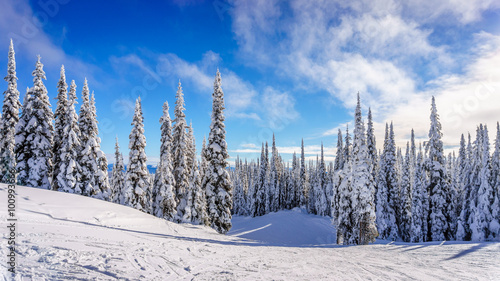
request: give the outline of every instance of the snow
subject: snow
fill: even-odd
[[[79,195],[18,186],[17,208],[18,228],[17,236],[18,250],[18,270],[21,276],[41,280],[81,279],[86,280],[264,280],[334,280],[357,279],[397,280],[408,279],[431,280],[463,280],[468,279],[493,280],[499,277],[500,242],[454,242],[402,243],[379,240],[374,244],[363,246],[335,246],[335,231],[328,218],[307,214],[299,209],[277,212],[254,218],[235,216],[232,221],[233,227],[227,235],[219,235],[211,228],[188,224],[177,224],[143,213],[132,208]],[[5,210],[6,185],[0,184],[0,209]],[[5,255],[0,256],[0,271],[6,280]],[[0,212],[0,219],[5,225],[7,212]],[[7,240],[1,239],[1,247],[6,248]]]

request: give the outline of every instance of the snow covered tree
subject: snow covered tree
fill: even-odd
[[[354,197],[353,196],[352,180],[353,182],[352,173],[352,163],[353,162],[349,161],[344,164],[344,169],[340,170],[342,180],[339,186],[338,191],[338,201],[337,210],[334,219],[336,225],[337,239],[337,244],[343,245],[346,244],[354,244],[355,237],[353,237],[354,217],[353,208],[356,203],[357,202],[353,202]]]
[[[368,153],[370,171],[371,171],[373,180],[374,179],[376,179],[377,173],[378,159],[374,129],[373,124],[371,109],[369,107],[368,116],[367,127],[366,142]],[[376,185],[374,185],[375,191],[376,193]]]
[[[374,189],[372,174],[370,168],[371,161],[366,144],[366,139],[364,125],[361,112],[360,98],[358,93],[358,100],[355,112],[355,123],[354,136],[351,159],[352,163],[352,201],[354,206],[353,215],[353,233],[351,234],[356,244],[367,244],[374,241],[378,235],[375,223],[376,218],[375,213],[374,201],[373,197]]]
[[[76,98],[77,100],[76,91],[76,85],[74,81],[72,81],[70,87],[66,108],[64,111],[65,116],[59,116],[64,121],[63,128],[61,132],[60,145],[57,154],[59,158],[53,161],[58,162],[58,171],[53,180],[57,182],[57,184],[53,183],[53,187],[57,185],[57,190],[71,193],[75,193],[76,186],[81,176],[80,171],[81,169],[77,161],[78,159],[78,150],[80,147],[80,142],[79,137],[80,133],[79,128],[77,123],[78,117],[75,110]],[[64,99],[64,95],[60,98]]]
[[[34,85],[27,93],[25,99],[25,107],[23,104],[23,110],[16,134],[16,152],[19,162],[17,166],[20,171],[19,179],[21,183],[33,187],[37,187],[45,189],[50,189],[50,184],[52,169],[52,163],[53,121],[53,115],[46,88],[42,81],[46,78],[43,69],[43,65],[40,60],[40,56],[38,56],[36,68],[33,72],[34,80],[33,78]]]
[[[260,166],[258,176],[255,187],[254,204],[254,209],[251,216],[261,216],[266,214],[266,178],[268,167],[268,158],[267,145],[264,149],[264,144],[263,142],[261,151]]]
[[[166,101],[163,105],[163,114],[160,119],[161,129],[161,136],[160,159],[155,176],[155,180],[153,190],[153,215],[162,218],[164,218],[170,221],[174,221],[177,215],[175,194],[174,190],[175,186],[175,180],[172,171],[172,159],[171,155],[172,147],[172,130],[171,119],[170,119],[168,102]]]
[[[415,162],[416,165],[414,171],[412,198],[411,211],[412,215],[411,224],[411,231],[410,238],[411,242],[422,242],[425,234],[424,231],[424,224],[427,224],[427,218],[424,214],[424,208],[423,210],[424,200],[424,189],[426,188],[425,181],[425,172],[423,160],[423,153],[420,145],[418,155]]]
[[[270,212],[274,212],[278,210],[281,204],[280,200],[279,181],[279,165],[278,152],[276,146],[274,132],[273,135],[273,141],[271,151],[272,155],[271,156],[269,174],[270,172],[269,193],[269,208]]]
[[[186,191],[189,187],[189,175],[188,158],[189,140],[186,132],[187,126],[184,111],[184,97],[180,81],[179,83],[176,98],[174,113],[175,116],[173,130],[172,147],[173,169],[173,173],[175,181],[175,194],[176,198],[178,219],[181,220],[184,216],[187,202],[185,196]]]
[[[203,185],[206,191],[208,200],[208,215],[210,219],[211,227],[220,233],[224,234],[228,232],[231,227],[232,192],[232,188],[229,179],[229,175],[226,169],[228,166],[227,160],[229,157],[227,150],[227,144],[225,138],[225,127],[224,122],[225,118],[223,113],[224,109],[224,95],[221,86],[221,77],[219,71],[217,71],[214,84],[212,115],[212,122],[210,127],[210,131],[207,149],[209,164],[207,171],[203,180]]]
[[[490,231],[492,237],[500,237],[500,125],[497,121],[497,130],[495,142],[494,147],[495,147],[494,152],[492,156],[491,163],[491,172],[492,170],[491,179],[491,185],[493,188],[493,194],[494,196],[492,208],[492,213],[493,219],[490,225]]]
[[[378,231],[381,239],[385,239],[396,240],[399,236],[399,230],[396,221],[396,210],[398,203],[399,193],[398,195],[397,179],[395,145],[393,126],[391,122],[390,131],[387,123],[386,123],[384,147],[383,152],[380,158],[378,179],[377,184],[378,188],[377,193],[376,219]]]
[[[487,239],[495,238],[498,232],[498,228],[492,230],[489,226],[494,226],[497,222],[492,213],[493,212],[492,208],[498,210],[499,206],[493,204],[499,200],[496,200],[490,180],[491,174],[488,131],[486,126],[480,125],[476,147],[478,159],[477,164],[480,165],[477,181],[478,189],[476,190],[477,194],[474,196],[472,213],[469,218],[471,231],[471,239],[474,241],[483,241]]]
[[[404,157],[402,173],[400,185],[401,197],[402,201],[401,212],[401,222],[400,226],[401,238],[406,242],[411,242],[412,216],[412,203],[413,205],[412,197],[413,183],[412,185],[411,172],[410,146],[408,142],[407,144],[406,152]]]
[[[308,177],[306,167],[305,161],[304,144],[303,140],[302,138],[301,147],[301,154],[300,173],[298,186],[299,188],[299,207],[301,208],[305,208],[307,204],[307,195],[309,191]]]
[[[0,136],[3,138],[0,141],[0,182],[6,182],[13,179],[15,180],[16,175],[10,173],[11,170],[16,168],[15,139],[17,122],[19,122],[19,111],[21,107],[19,99],[19,92],[17,88],[16,64],[15,59],[15,54],[12,39],[9,46],[8,61],[8,69],[7,76],[4,78],[8,85],[7,89],[4,93],[4,97],[2,109],[2,114],[0,114]]]
[[[191,182],[191,188],[194,192],[193,197],[192,211],[191,212],[192,222],[195,224],[205,225],[209,226],[209,220],[207,212],[207,205],[206,194],[202,187],[200,174],[198,169],[197,162],[193,163]]]
[[[29,170],[28,161],[32,155],[32,142],[28,138],[28,125],[32,117],[33,97],[28,87],[24,97],[23,101],[21,114],[18,122],[16,126],[15,135],[15,141],[16,169],[18,173],[17,182],[21,185],[27,185],[29,178]]]
[[[445,164],[445,158],[443,152],[443,143],[441,139],[442,135],[441,130],[441,125],[437,111],[434,97],[432,97],[430,121],[431,119],[431,124],[429,132],[429,140],[427,143],[426,149],[428,157],[426,165],[430,178],[430,182],[427,189],[430,191],[430,199],[429,232],[428,237],[434,241],[440,241],[451,238],[449,223],[446,210],[447,199],[448,183],[446,177]]]
[[[115,151],[115,161],[113,165],[111,178],[110,185],[111,192],[110,197],[110,201],[115,203],[122,204],[122,193],[124,189],[125,185],[125,168],[123,160],[123,155],[120,151],[119,142],[118,144],[118,139],[116,136]]]
[[[469,133],[468,138],[468,144],[466,149],[465,146],[465,140],[462,134],[461,146],[459,152],[460,185],[461,187],[460,196],[461,204],[460,213],[457,219],[457,223],[456,240],[470,240],[471,236],[471,232],[469,224],[469,219],[471,212],[471,196],[473,195],[472,180],[472,168],[474,167],[473,158],[473,151],[471,141],[471,137]]]
[[[63,172],[61,167],[63,164],[61,160],[61,154],[63,153],[61,150],[62,143],[67,139],[67,137],[64,132],[68,122],[66,120],[69,103],[67,93],[67,85],[66,81],[64,65],[62,65],[60,73],[60,79],[57,85],[58,90],[57,101],[57,105],[56,110],[54,116],[55,121],[54,128],[54,136],[52,149],[53,155],[53,169],[52,190],[58,190],[61,188],[61,184],[65,184],[58,181],[59,174]]]
[[[343,140],[342,133],[342,132],[339,128],[338,133],[337,148],[335,160],[334,169],[336,171],[343,169],[344,165],[344,157],[343,159],[344,153]]]
[[[146,192],[149,187],[149,176],[147,168],[147,157],[145,152],[146,140],[144,133],[143,117],[140,96],[135,103],[135,111],[132,123],[130,124],[133,126],[129,138],[129,159],[126,176],[126,186],[124,192],[124,203],[141,211],[147,212]]]
[[[87,79],[85,77],[84,85],[82,91],[82,103],[79,114],[78,122],[80,133],[80,142],[81,146],[79,150],[78,163],[81,168],[81,176],[75,189],[75,193],[90,196],[94,194],[94,185],[93,187],[94,177],[97,172],[97,155],[94,155],[95,138],[97,137],[97,123],[95,122],[93,113],[90,104],[90,96]]]
[[[92,149],[94,150],[92,154],[96,156],[96,173],[94,176],[94,181],[93,186],[94,188],[93,197],[107,201],[109,200],[110,190],[108,172],[108,165],[106,156],[100,147],[101,140],[98,136],[98,132],[96,108],[95,103],[94,93],[92,93],[90,101],[90,107],[92,115],[92,120],[95,125],[95,136],[94,143]]]

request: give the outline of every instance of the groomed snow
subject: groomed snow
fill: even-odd
[[[269,214],[258,218],[234,217],[232,229],[227,236],[220,235],[211,229],[199,226],[174,224],[123,206],[77,195],[25,187],[17,187],[18,249],[18,272],[24,277],[33,277],[37,280],[75,279],[80,280],[314,280],[402,280],[406,279],[437,280],[497,280],[500,275],[500,243],[489,242],[481,243],[456,242],[411,244],[382,241],[366,246],[336,246],[334,230],[328,219],[303,213],[298,209]],[[6,226],[6,185],[0,185],[0,218]],[[1,271],[5,280],[7,275],[5,255],[0,258]],[[1,241],[2,250],[8,246],[5,236]]]

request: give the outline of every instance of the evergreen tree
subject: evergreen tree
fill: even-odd
[[[168,102],[163,103],[163,114],[160,119],[161,129],[160,161],[157,168],[155,181],[153,189],[153,214],[158,217],[166,219],[170,221],[174,221],[176,217],[176,202],[174,190],[175,186],[175,180],[172,171],[172,159],[171,155],[172,147],[172,130],[171,119],[170,119]]]
[[[115,161],[112,169],[110,201],[116,203],[120,204],[124,204],[122,200],[122,193],[124,189],[125,185],[125,170],[122,152],[121,154],[119,145],[118,138],[116,138],[115,149]]]
[[[451,238],[449,223],[446,210],[447,198],[448,185],[446,177],[445,164],[445,158],[443,152],[443,143],[441,139],[442,135],[441,130],[441,125],[437,111],[434,96],[432,99],[430,121],[431,119],[431,124],[429,132],[429,140],[426,147],[428,157],[426,165],[430,178],[430,182],[427,189],[430,191],[430,208],[428,236],[432,241],[440,241]]]
[[[340,129],[338,131],[337,150],[335,159],[334,170],[337,171],[343,169],[344,164],[344,160],[343,155],[344,157],[344,152],[342,133]]]
[[[371,161],[366,144],[366,139],[364,125],[361,112],[360,98],[358,93],[358,100],[355,112],[355,123],[354,136],[351,161],[352,161],[352,188],[353,192],[351,196],[354,207],[353,214],[353,233],[351,234],[356,244],[367,244],[374,241],[378,235],[375,224],[376,217],[375,212],[373,195],[374,189],[372,174],[370,168]]]
[[[129,138],[129,159],[126,177],[126,186],[124,192],[124,203],[141,211],[147,212],[146,194],[149,183],[149,177],[147,167],[147,157],[145,152],[146,140],[144,133],[143,117],[140,98],[138,98],[135,105],[135,111],[132,123],[130,124],[133,126]]]
[[[52,190],[58,190],[61,188],[61,184],[65,184],[58,181],[59,174],[62,172],[62,165],[63,165],[61,157],[62,153],[61,149],[63,141],[67,140],[67,137],[64,132],[68,122],[66,121],[67,113],[69,107],[69,103],[67,93],[67,85],[66,81],[64,65],[62,65],[60,73],[60,79],[57,85],[58,90],[58,94],[56,98],[57,104],[56,110],[54,116],[55,121],[54,128],[54,137],[52,149],[53,155],[53,169]]]
[[[229,175],[226,169],[228,165],[227,160],[229,157],[227,150],[227,144],[225,138],[225,127],[224,122],[225,118],[223,113],[224,109],[224,95],[221,86],[221,77],[219,71],[217,72],[214,84],[212,115],[212,122],[210,127],[210,131],[207,150],[209,165],[203,181],[203,185],[207,193],[208,203],[208,213],[211,225],[217,232],[224,234],[228,232],[231,227],[232,192],[232,188],[229,179]]]
[[[410,173],[411,172],[410,146],[407,142],[407,147],[405,155],[403,164],[402,175],[400,184],[400,188],[402,200],[401,221],[400,230],[401,234],[401,238],[406,242],[411,242],[412,222],[412,207],[413,199],[412,201],[413,190],[413,186]]]
[[[500,237],[500,126],[498,121],[497,124],[497,132],[495,142],[495,147],[491,162],[491,169],[492,173],[491,178],[491,185],[493,188],[493,194],[494,196],[492,208],[492,213],[493,219],[490,224],[490,230],[492,237]]]
[[[45,86],[42,79],[46,79],[43,69],[43,65],[40,60],[40,56],[38,56],[36,68],[33,72],[34,80],[33,78],[34,85],[27,93],[25,99],[26,107],[23,106],[23,112],[16,133],[16,152],[18,159],[18,169],[21,170],[19,177],[20,182],[28,186],[46,189],[50,189],[50,183],[52,172],[52,160],[53,126],[53,115]]]
[[[302,138],[301,147],[301,158],[300,173],[298,186],[299,190],[299,207],[301,208],[305,208],[307,204],[307,196],[309,189],[307,172],[305,162],[304,143]]]
[[[109,201],[110,190],[108,174],[108,165],[106,156],[100,147],[101,140],[98,136],[98,132],[96,108],[95,103],[94,93],[92,93],[90,101],[90,108],[92,115],[92,121],[94,124],[95,132],[95,136],[92,148],[94,150],[92,154],[96,156],[96,162],[97,166],[93,184],[94,190],[92,197],[104,200]]]
[[[380,166],[377,184],[378,188],[377,193],[377,202],[376,213],[378,233],[382,239],[396,240],[399,236],[399,232],[396,220],[397,215],[396,211],[399,196],[397,186],[396,158],[395,151],[395,147],[393,127],[391,122],[390,131],[388,125],[386,122],[384,149],[380,161]]]
[[[186,132],[187,126],[184,111],[184,96],[180,81],[176,95],[176,105],[174,111],[175,116],[173,130],[172,148],[173,168],[173,173],[175,181],[175,192],[177,207],[177,213],[179,220],[183,219],[187,203],[187,199],[185,195],[189,186],[189,176],[188,157],[189,141]],[[210,151],[210,148],[206,149]]]
[[[4,78],[8,85],[7,89],[4,93],[4,97],[2,109],[2,114],[0,114],[0,136],[2,136],[2,140],[0,140],[0,182],[6,182],[12,180],[12,178],[16,179],[16,174],[12,175],[10,171],[16,168],[16,155],[15,150],[16,144],[15,140],[16,132],[16,127],[19,121],[19,111],[21,107],[19,99],[19,92],[17,89],[17,82],[16,69],[15,54],[12,39],[9,46],[8,61],[8,69],[7,76]]]
[[[423,206],[424,204],[425,174],[423,159],[423,155],[421,146],[420,145],[418,155],[416,159],[415,165],[415,172],[413,180],[412,200],[411,209],[412,216],[411,223],[411,242],[422,242],[425,234],[423,228],[425,223],[427,224],[426,220],[427,218],[424,214]]]
[[[261,216],[266,214],[266,178],[268,167],[267,169],[268,164],[267,149],[264,148],[264,142],[262,145],[260,164],[260,167],[256,184],[254,200],[254,207],[253,216]]]
[[[206,195],[202,187],[201,183],[201,179],[198,167],[196,162],[193,164],[191,182],[193,192],[194,190],[193,201],[193,205],[191,214],[192,218],[192,221],[194,224],[209,225],[208,215],[206,209],[207,211],[207,206]]]
[[[368,153],[369,162],[369,166],[372,176],[373,179],[376,179],[377,175],[378,158],[376,146],[376,141],[374,131],[372,116],[371,110],[369,107],[368,116],[367,127],[366,142]],[[375,183],[374,187],[375,189],[375,195],[377,187]]]
[[[79,114],[78,122],[80,133],[80,142],[81,146],[79,150],[78,163],[81,168],[81,177],[79,180],[75,189],[75,193],[87,196],[94,195],[94,177],[97,172],[97,155],[93,155],[95,143],[97,135],[97,125],[94,119],[94,116],[90,104],[90,96],[87,79],[85,78],[82,94],[82,103]]]
[[[28,129],[28,125],[30,121],[32,116],[33,100],[34,98],[29,88],[28,88],[24,97],[23,101],[21,114],[18,122],[16,126],[15,139],[16,168],[18,175],[17,180],[18,184],[23,185],[27,185],[29,178],[29,170],[28,161],[32,156],[32,143],[28,136],[29,132]]]
[[[76,98],[77,100],[76,91],[76,85],[74,81],[72,81],[67,102],[67,107],[64,111],[66,115],[63,119],[61,115],[61,119],[65,120],[64,128],[61,133],[62,135],[60,146],[58,150],[59,160],[58,158],[59,166],[59,171],[54,180],[58,182],[57,185],[58,190],[66,192],[75,193],[75,189],[79,180],[81,177],[80,171],[81,169],[78,163],[78,150],[80,147],[80,142],[79,137],[80,133],[79,128],[77,123],[78,117],[75,110]]]

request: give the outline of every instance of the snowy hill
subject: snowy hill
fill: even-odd
[[[24,187],[17,187],[18,249],[18,270],[23,277],[33,277],[37,280],[77,279],[82,280],[328,280],[363,279],[393,280],[414,279],[426,280],[441,279],[453,280],[462,279],[497,280],[500,275],[500,243],[460,243],[456,242],[411,244],[380,241],[368,246],[336,246],[334,230],[328,219],[303,213],[298,209],[269,214],[258,218],[234,217],[232,229],[227,236],[220,235],[210,228],[190,225],[179,225],[162,220],[127,207],[82,196]],[[6,185],[0,185],[1,208],[0,219],[5,223],[7,219],[6,208]],[[2,276],[6,279],[6,256],[2,254],[0,260]],[[7,239],[1,239],[2,250],[7,247]]]

